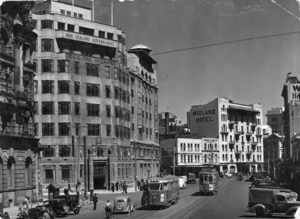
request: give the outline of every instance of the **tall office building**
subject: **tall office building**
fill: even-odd
[[[79,3],[83,5],[74,5],[65,1],[45,1],[37,4],[33,10],[33,18],[36,23],[35,31],[38,35],[34,56],[37,69],[35,80],[35,104],[36,112],[35,119],[37,131],[37,135],[40,139],[41,157],[39,164],[41,175],[41,185],[45,188],[51,181],[66,186],[69,182],[73,188],[77,182],[81,181],[81,187],[87,190],[102,189],[109,189],[111,182],[132,178],[132,149],[130,141],[130,130],[131,126],[130,119],[131,106],[130,99],[130,75],[126,67],[125,50],[125,34],[120,28],[91,21],[92,17],[91,8],[84,5],[88,5],[89,1]]]
[[[159,174],[160,164],[159,165],[160,152],[158,126],[158,96],[157,77],[157,73],[155,68],[157,63],[155,59],[150,55],[151,49],[143,44],[138,44],[129,49],[127,58],[127,62],[130,75],[131,103],[131,142],[134,152],[135,150],[134,159],[134,175],[140,178],[155,176]]]
[[[267,119],[267,125],[268,125],[272,128],[272,132],[276,133],[282,136],[283,134],[283,116],[284,108],[282,107],[280,108],[273,108],[270,110],[268,110],[266,115]]]
[[[263,151],[262,128],[262,120],[263,116],[262,111],[262,106],[259,104],[248,104],[250,105],[236,103],[226,98],[218,98],[206,104],[191,106],[188,120],[189,120],[191,134],[197,134],[201,138],[218,138],[217,151],[214,147],[214,154],[219,153],[215,163],[219,163],[219,170],[222,171],[238,172],[236,171],[251,172],[255,172],[263,170]]]
[[[24,196],[29,196],[32,202],[37,199],[37,190],[35,177],[36,171],[36,167],[38,139],[34,137],[35,133],[33,115],[34,115],[33,100],[33,87],[34,67],[32,60],[33,43],[37,36],[32,30],[29,13],[30,8],[33,6],[33,2],[3,2],[0,8],[0,92],[0,152],[0,212],[3,212],[3,207],[7,207],[18,204],[24,199]]]

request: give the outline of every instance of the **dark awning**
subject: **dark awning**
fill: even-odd
[[[239,106],[230,105],[228,108],[228,110],[238,111],[242,111],[252,113],[261,113],[257,110],[255,110],[251,108]]]

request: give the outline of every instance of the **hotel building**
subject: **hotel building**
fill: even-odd
[[[131,75],[126,66],[125,35],[123,31],[116,27],[91,21],[92,14],[91,9],[85,6],[74,5],[58,1],[44,1],[35,5],[33,12],[33,18],[36,23],[34,31],[38,34],[34,56],[36,65],[35,88],[35,106],[36,112],[35,119],[37,135],[40,139],[41,156],[39,161],[41,185],[45,188],[50,182],[55,182],[65,187],[69,182],[73,188],[78,180],[84,190],[109,189],[111,182],[132,178],[132,170],[131,123]],[[140,86],[139,80],[136,85]]]
[[[262,127],[262,106],[259,104],[253,104],[247,105],[233,102],[233,101],[226,98],[218,98],[206,104],[192,106],[188,114],[191,134],[198,134],[200,138],[218,138],[217,149],[214,151],[219,151],[217,166],[219,166],[219,171],[225,171],[236,172],[240,171],[249,172],[253,172],[262,171],[263,167],[263,150]]]
[[[30,8],[33,6],[32,2],[4,2],[0,7],[0,29],[1,33],[0,38],[0,133],[0,212],[3,212],[3,207],[7,207],[19,204],[23,200],[25,196],[29,196],[31,202],[36,201],[38,192],[36,185],[37,185],[35,176],[37,173],[37,155],[38,139],[34,137],[35,133],[34,128],[33,87],[34,67],[32,60],[33,43],[38,36],[32,30],[29,13]]]

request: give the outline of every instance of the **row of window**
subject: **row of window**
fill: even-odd
[[[71,16],[71,11],[66,10],[68,11],[61,9],[60,12],[60,14],[68,16]],[[75,18],[79,18],[82,19],[83,18],[83,14],[75,12],[74,11],[73,15]]]
[[[180,151],[185,152],[185,151],[190,152],[194,152],[192,151],[199,152],[200,150],[200,144],[197,144],[187,143],[187,148],[185,143],[180,143]]]
[[[130,128],[125,127],[121,126],[115,125],[115,133],[114,137],[121,138],[130,139]],[[42,136],[55,136],[55,123],[42,123]],[[70,136],[71,134],[71,123],[58,123],[58,136]],[[90,136],[100,136],[101,134],[101,124],[87,124],[87,135]],[[106,127],[106,136],[113,136],[112,131],[112,124],[108,124],[104,127]],[[81,130],[80,123],[75,123],[75,134],[77,135],[81,135]],[[152,128],[148,129],[148,126],[146,129],[146,135],[150,134],[151,136],[152,134]],[[34,124],[36,125],[36,130],[38,130],[38,124]]]
[[[86,35],[99,37],[102,38],[106,38],[112,40],[114,39],[114,33],[106,32],[106,37],[104,31],[98,31],[98,35],[95,35],[95,30],[90,28],[79,26],[79,33],[82,34]],[[65,25],[67,24],[60,22],[58,22],[57,29],[60,30],[66,30],[71,32],[75,32],[75,26],[70,24]],[[41,20],[41,29],[54,29],[54,21],[52,20]],[[117,35],[119,43],[120,42],[125,42],[125,38],[124,40],[121,35]],[[82,14],[78,13],[78,15],[75,11],[74,16],[75,18],[75,16],[82,19]],[[70,11],[67,11],[67,16],[71,16]]]
[[[229,115],[229,121],[233,121],[238,122],[238,121],[245,122],[250,123],[248,122],[255,123],[255,121],[257,125],[261,125],[261,119],[253,117],[246,116],[240,115]]]
[[[252,156],[253,161],[262,161],[262,155],[257,155],[257,160],[255,160],[255,155]],[[228,161],[228,155],[226,154],[222,154],[222,161]],[[242,157],[238,159],[241,159],[242,163],[244,161],[246,161],[245,158],[245,156],[243,155],[240,156]],[[233,162],[233,155],[230,155],[230,162]],[[250,158],[249,156],[249,160],[247,156],[247,162],[248,160],[249,162]]]
[[[227,152],[228,150],[227,145],[222,145],[222,150],[223,152]],[[256,146],[255,149],[257,152],[262,152],[262,146]],[[238,145],[236,145],[235,150],[236,152],[240,150],[237,149],[239,148]],[[250,146],[247,146],[247,151],[245,152],[249,152],[250,150]],[[241,152],[244,152],[244,146],[241,147]],[[232,152],[234,148],[230,148],[230,152]],[[252,149],[254,148],[252,147],[251,147]]]

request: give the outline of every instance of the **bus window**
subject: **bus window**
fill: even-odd
[[[150,191],[153,190],[151,191],[156,190],[158,191],[161,190],[161,184],[155,183],[153,184],[148,184],[149,189]]]
[[[200,175],[199,176],[199,181],[202,183],[204,179],[202,174]]]
[[[208,175],[206,175],[208,174],[204,175],[204,181],[207,182],[208,180]]]
[[[209,182],[212,182],[213,180],[213,178],[211,174],[209,177]]]
[[[163,191],[167,191],[168,189],[168,183],[164,183],[163,186]]]

